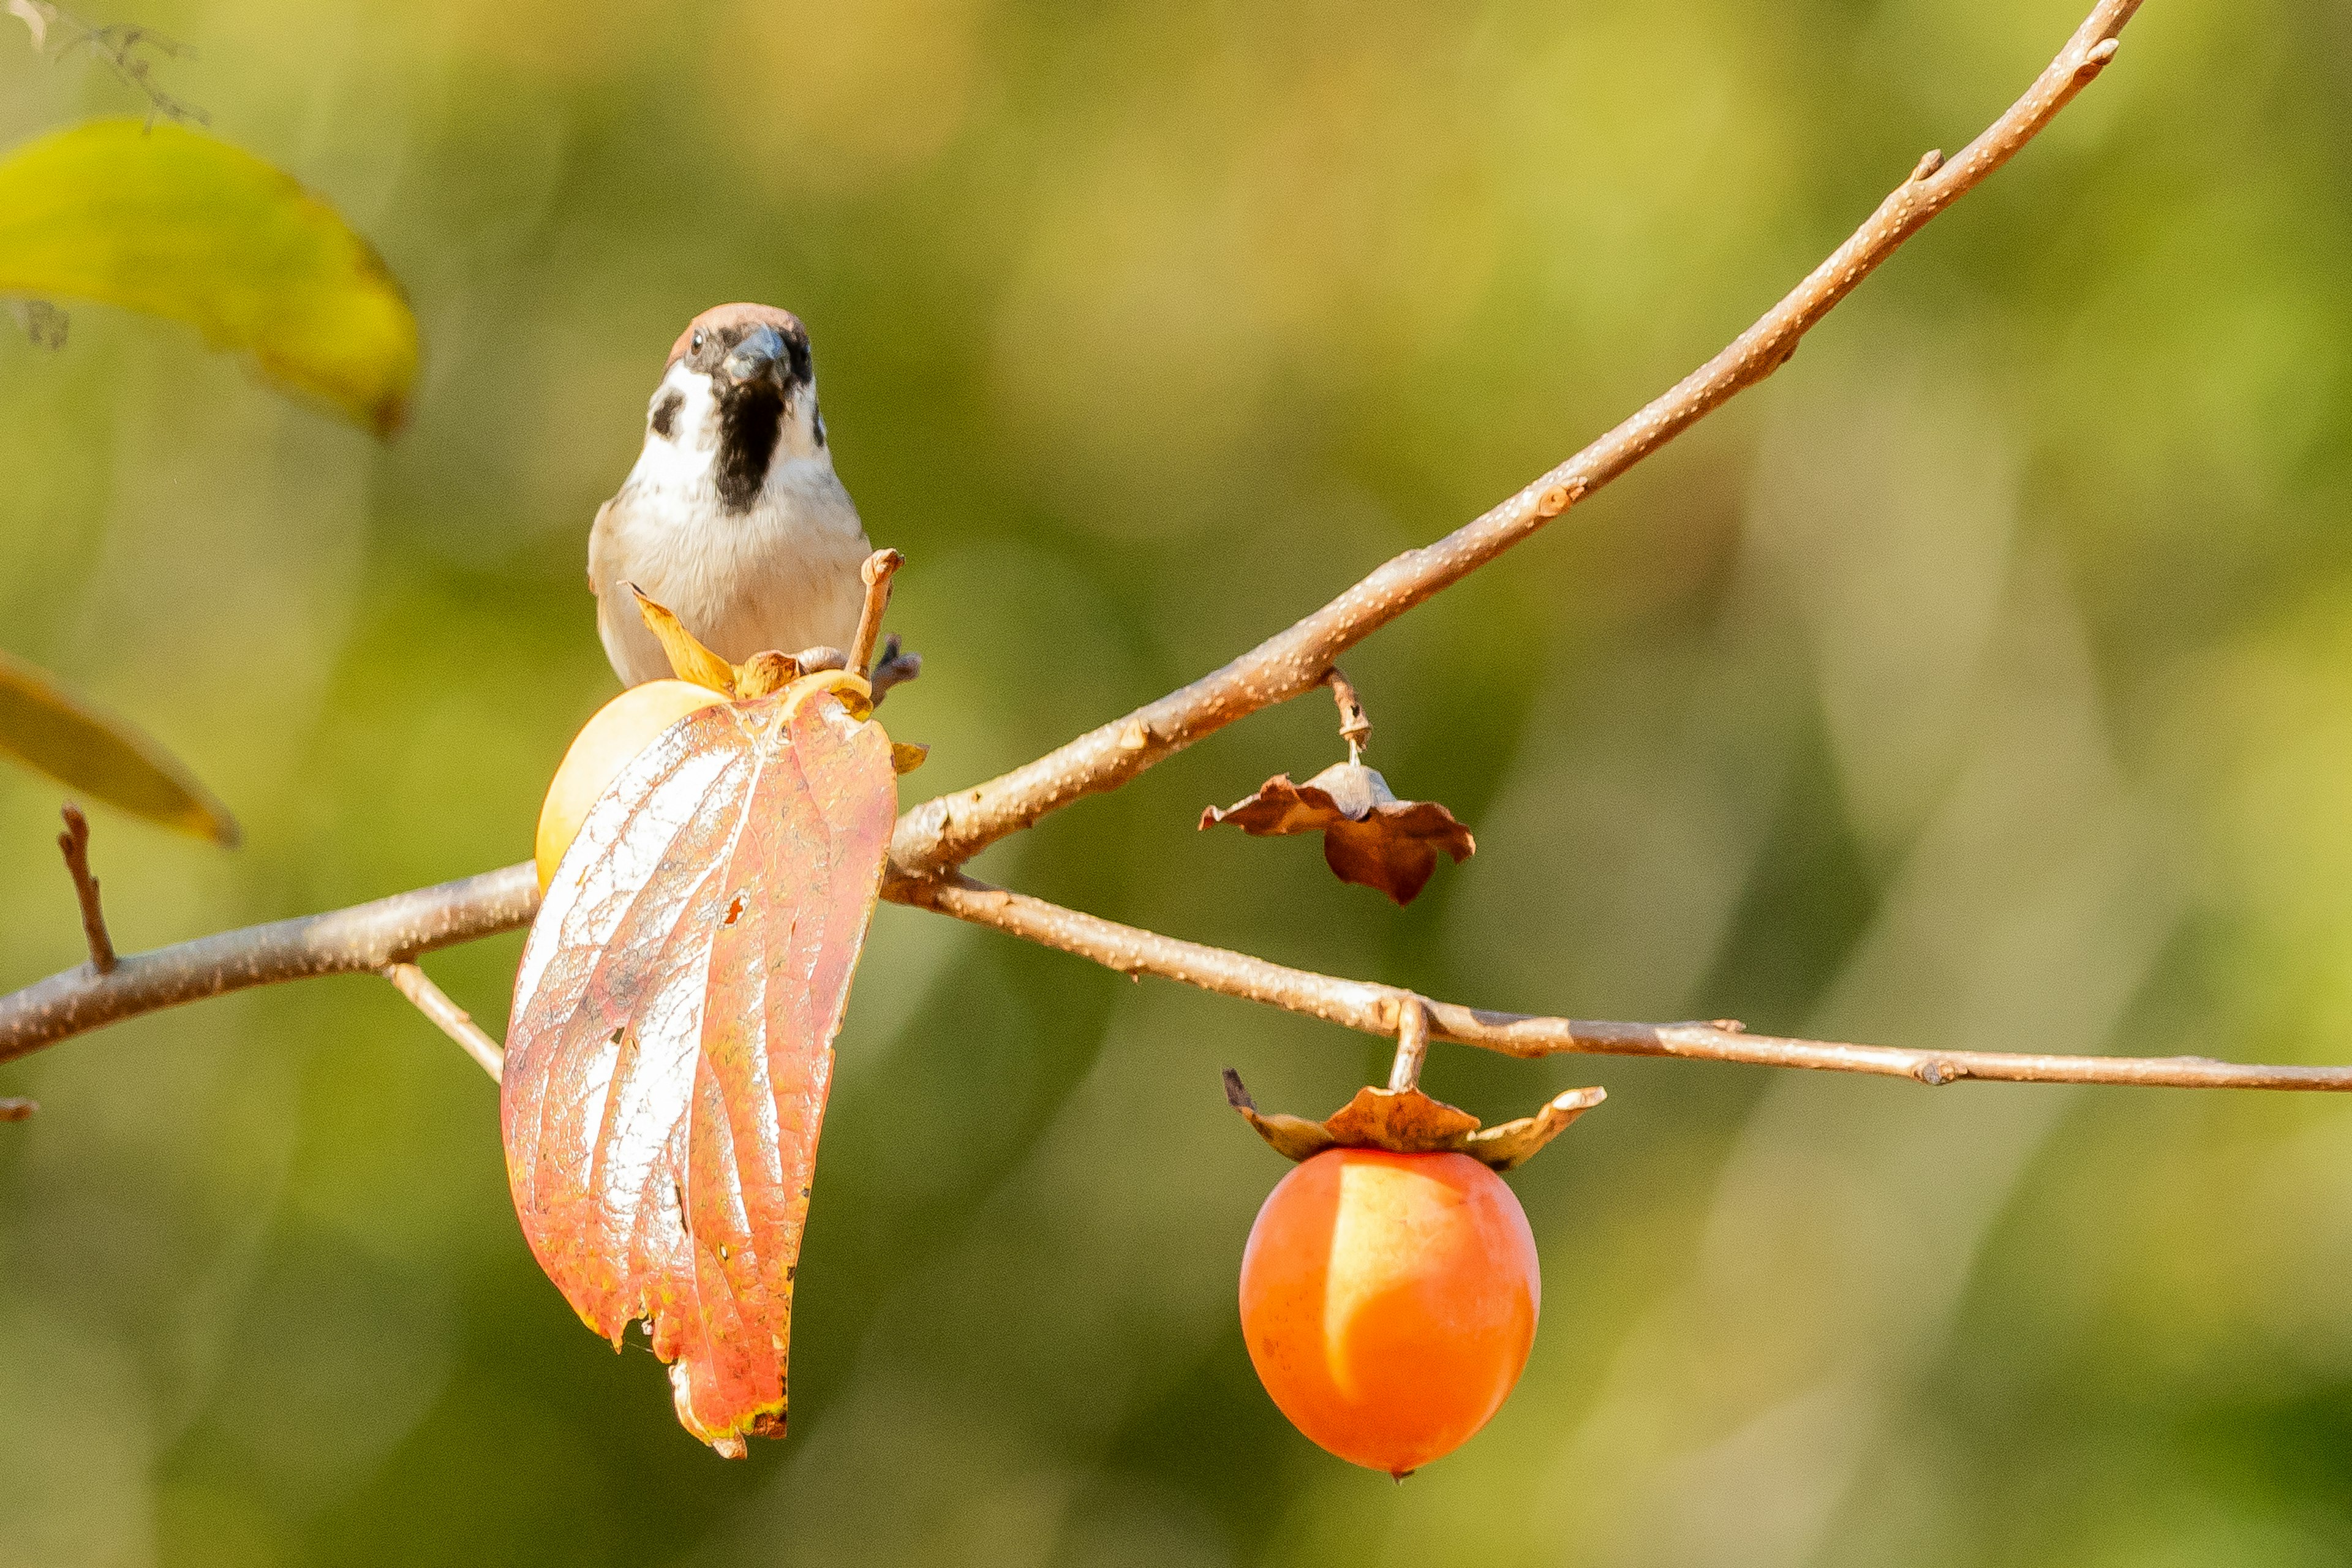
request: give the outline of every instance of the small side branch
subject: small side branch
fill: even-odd
[[[1414,995],[1400,1007],[1396,1047],[1388,1088],[1398,1092],[1416,1089],[1426,1058],[1430,1037],[1429,1012],[1420,998]]]
[[[502,1080],[503,1049],[415,963],[405,962],[387,965],[381,972],[412,1004],[479,1064],[494,1081]]]
[[[1426,1008],[1428,1037],[1526,1058],[1567,1053],[1659,1057],[1901,1077],[1935,1086],[1961,1080],[2352,1091],[2352,1066],[2275,1066],[2230,1063],[2201,1058],[2120,1058],[1968,1051],[1934,1051],[1752,1035],[1732,1022],[1649,1024],[1577,1020],[1503,1013],[1427,1000],[1401,988],[1292,969],[1254,957],[1149,932],[960,877],[950,879],[892,879],[884,897],[955,916],[1079,956],[1130,976],[1148,974],[1313,1016],[1375,1036],[1398,1037],[1406,1010]]]
[[[79,807],[68,802],[60,810],[67,830],[58,836],[58,844],[76,889],[93,971],[102,977],[117,968],[117,956],[104,919],[99,884],[91,871],[88,858],[89,824]]]

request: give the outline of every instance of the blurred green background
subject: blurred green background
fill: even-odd
[[[415,424],[386,447],[279,397],[178,329],[92,308],[55,355],[0,332],[0,637],[150,726],[239,812],[248,847],[226,855],[100,813],[93,853],[125,948],[348,902],[525,858],[540,792],[572,731],[611,690],[582,575],[587,523],[632,462],[663,352],[697,310],[736,297],[788,304],[810,322],[837,460],[877,541],[907,552],[893,621],[929,662],[888,718],[935,750],[907,800],[983,778],[1214,665],[1533,477],[1706,356],[1815,263],[1931,145],[1956,150],[2048,61],[2084,0],[1111,5],[914,0],[856,6],[756,0],[154,0],[130,13],[200,49],[163,81],[348,213],[413,291],[427,349]],[[884,907],[843,1041],[793,1330],[792,1436],[729,1465],[683,1436],[651,1355],[597,1342],[533,1267],[509,1206],[491,1086],[386,985],[352,978],[283,987],[131,1023],[0,1069],[45,1109],[0,1142],[0,1563],[709,1564],[2322,1564],[2352,1557],[2352,1106],[2326,1098],[1958,1086],[1603,1059],[1520,1064],[1440,1047],[1430,1088],[1493,1119],[1594,1080],[1611,1100],[1514,1181],[1543,1247],[1548,1300],[1527,1377],[1485,1435],[1400,1488],[1313,1449],[1259,1392],[1236,1331],[1234,1277],[1254,1210],[1285,1167],[1221,1103],[1227,1063],[1272,1107],[1321,1115],[1383,1062],[1364,1039]],[[1260,717],[986,855],[982,875],[1127,921],[1472,1002],[1591,1016],[1741,1016],[1756,1027],[1928,1046],[2352,1060],[2352,11],[2336,0],[2154,0],[2100,82],[2018,162],[1929,229],[1813,335],[1786,370],[1550,531],[1354,654],[1391,783],[1457,809],[1483,847],[1405,912],[1328,878],[1312,844],[1195,833],[1198,810],[1339,755],[1320,695]],[[0,984],[24,984],[81,957],[50,785],[0,769]],[[87,61],[43,61],[0,16],[0,145],[136,100]],[[520,943],[443,953],[428,967],[496,1028]]]

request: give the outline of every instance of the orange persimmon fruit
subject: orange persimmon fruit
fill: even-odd
[[[535,855],[539,881],[544,891],[594,802],[635,756],[674,724],[705,707],[729,700],[719,690],[680,679],[665,679],[632,687],[604,705],[583,728],[569,747],[545,796],[536,832]]]
[[[1521,1206],[1499,1175],[1466,1154],[1343,1148],[1326,1151],[1297,1165],[1270,1193],[1251,1231],[1239,1276],[1241,1313],[1249,1355],[1273,1401],[1304,1435],[1343,1459],[1400,1477],[1464,1444],[1498,1410],[1525,1367],[1538,1321],[1540,1289],[1536,1244]]]

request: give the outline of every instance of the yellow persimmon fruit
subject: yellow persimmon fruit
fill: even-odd
[[[698,710],[728,700],[722,693],[698,684],[674,679],[651,681],[625,690],[593,715],[571,743],[546,795],[536,832],[536,858],[539,881],[544,891],[594,802],[637,754],[674,724]]]
[[[1496,1173],[1468,1155],[1345,1148],[1327,1151],[1297,1165],[1267,1197],[1249,1237],[1240,1275],[1241,1315],[1249,1355],[1273,1401],[1307,1436],[1343,1459],[1400,1477],[1466,1442],[1496,1412],[1517,1382],[1531,1349],[1541,1299],[1538,1258],[1530,1228],[1516,1196]]]

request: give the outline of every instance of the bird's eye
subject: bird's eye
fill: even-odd
[[[691,334],[690,352],[699,353],[703,347],[704,340],[704,335],[701,331],[698,330]]]

